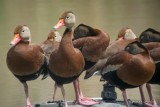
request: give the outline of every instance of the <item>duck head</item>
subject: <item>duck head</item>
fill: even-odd
[[[59,33],[60,32],[54,31],[53,30],[49,32],[51,33],[48,34],[47,40],[60,42],[61,41],[61,37]]]
[[[160,42],[160,32],[156,31],[155,29],[149,28],[147,29],[140,34],[139,39],[141,43],[154,42]]]
[[[145,52],[149,53],[148,52],[148,51],[140,42],[136,41],[133,42],[129,44],[125,47],[125,51],[129,52],[129,53],[134,55],[139,54]]]
[[[76,18],[73,12],[71,11],[67,11],[63,13],[59,19],[59,21],[54,27],[54,29],[58,29],[62,27],[63,26],[65,26],[69,29],[71,29],[74,25],[76,21]]]
[[[117,40],[122,39],[128,40],[132,40],[138,38],[136,36],[130,28],[126,27],[122,29],[121,29],[118,35],[118,36]]]
[[[20,25],[16,27],[14,31],[14,37],[10,43],[10,45],[15,45],[21,41],[26,42],[30,42],[31,40],[31,36],[30,29],[25,25]]]

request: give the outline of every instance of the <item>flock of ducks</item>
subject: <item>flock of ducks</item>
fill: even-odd
[[[154,98],[152,94],[151,85],[149,84],[160,84],[160,32],[150,28],[145,31],[137,38],[130,28],[123,28],[119,33],[116,40],[110,43],[110,38],[108,34],[102,30],[93,28],[87,25],[81,24],[73,30],[76,21],[76,17],[72,11],[66,11],[60,16],[59,21],[53,28],[53,29],[49,34],[47,40],[40,44],[31,44],[31,36],[30,29],[25,25],[20,25],[15,28],[14,33],[14,37],[10,44],[13,45],[9,50],[7,54],[7,65],[9,69],[13,74],[23,85],[26,98],[26,107],[32,107],[31,103],[29,99],[27,80],[28,81],[37,79],[40,75],[43,75],[42,79],[46,78],[48,74],[55,81],[54,92],[52,100],[54,103],[56,94],[57,86],[61,88],[62,93],[64,100],[64,106],[68,107],[65,97],[65,90],[63,86],[64,84],[73,83],[76,98],[76,102],[81,105],[88,106],[100,103],[101,102],[93,100],[90,98],[84,97],[80,87],[79,81],[79,77],[83,71],[86,73],[84,78],[87,79],[96,73],[101,73],[101,79],[105,80],[117,87],[121,90],[126,106],[129,107],[128,101],[127,100],[128,98],[126,89],[132,88],[139,87],[141,97],[143,105],[149,107],[158,107]],[[56,30],[60,28],[64,25],[66,28],[62,36],[61,41],[56,41],[55,37],[60,35]],[[145,82],[149,94],[150,102],[148,103],[146,102],[143,91],[143,85]]]

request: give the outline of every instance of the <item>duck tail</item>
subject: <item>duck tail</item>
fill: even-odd
[[[47,78],[49,73],[48,69],[48,65],[47,58],[45,56],[43,67],[42,65],[41,75],[43,76],[42,79],[42,80]]]

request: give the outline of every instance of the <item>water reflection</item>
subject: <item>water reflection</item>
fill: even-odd
[[[112,40],[114,40],[118,33],[121,28],[127,26],[133,29],[134,32],[139,36],[140,33],[147,28],[150,27],[160,30],[159,22],[160,16],[159,9],[160,11],[159,0],[150,1],[152,0],[133,0],[135,1],[127,0],[83,0],[79,1],[73,0],[58,0],[60,1],[52,0],[34,0],[30,1],[26,0],[0,0],[0,46],[1,53],[0,54],[0,58],[1,62],[0,67],[1,68],[0,83],[1,87],[0,92],[0,105],[4,107],[18,107],[23,106],[25,102],[24,97],[23,87],[15,77],[11,74],[6,65],[6,54],[10,46],[8,45],[12,37],[14,28],[19,24],[26,24],[30,27],[32,35],[32,42],[40,43],[41,41],[45,40],[47,35],[49,31],[56,22],[57,24],[58,17],[63,11],[68,10],[73,10],[77,17],[77,25],[80,23],[84,23],[94,27],[102,29],[110,34]],[[30,92],[30,98],[33,103],[40,103],[48,101],[52,98],[53,86],[53,81],[49,78],[43,81],[39,79],[31,82],[29,82]],[[87,81],[83,79],[83,74],[81,77],[81,86],[84,94],[90,97],[100,97],[101,92],[103,83],[99,83],[99,77],[93,77]],[[72,84],[65,85],[67,93],[67,99],[74,99],[73,88]],[[129,96],[131,99],[138,100],[140,99],[138,89],[130,89],[129,92]],[[153,86],[154,95],[160,106],[160,99],[159,92],[160,94],[159,86]],[[61,99],[63,97],[58,89],[57,95],[57,99]],[[117,88],[118,95],[118,99],[122,99],[121,93]],[[61,29],[60,32],[62,34],[64,29]]]

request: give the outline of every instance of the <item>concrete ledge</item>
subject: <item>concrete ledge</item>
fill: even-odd
[[[97,104],[90,106],[87,107],[126,107],[123,101],[117,101],[113,103],[109,102],[105,102],[103,101],[99,104]],[[49,103],[35,104],[34,107],[63,107],[63,101],[57,101],[54,103]],[[71,107],[86,107],[88,106],[84,106],[76,104],[74,101],[68,101],[68,106]],[[142,107],[141,103],[134,101],[136,102],[129,101],[130,107]],[[101,101],[100,99],[99,101]]]

